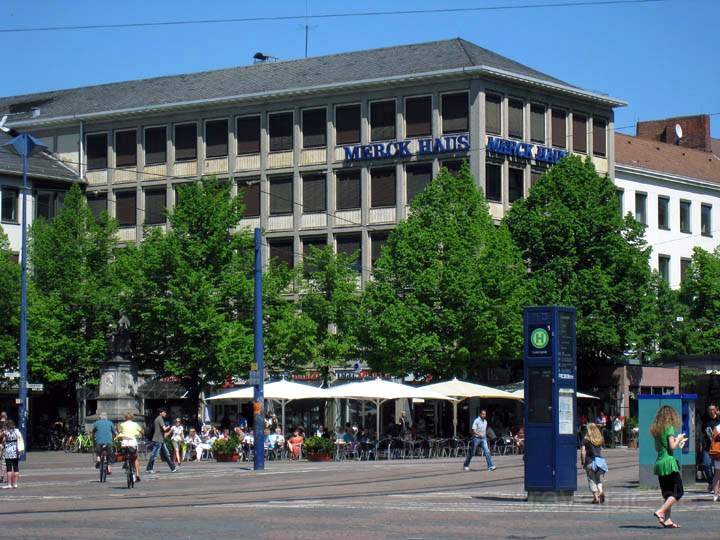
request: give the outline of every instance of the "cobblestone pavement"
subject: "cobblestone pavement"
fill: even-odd
[[[251,465],[209,462],[187,463],[172,475],[164,463],[156,463],[157,475],[146,475],[133,491],[125,488],[122,470],[118,466],[107,484],[99,483],[89,455],[69,455],[61,453],[32,453],[22,468],[20,489],[0,491],[0,528],[3,537],[15,540],[42,538],[105,539],[123,538],[212,540],[229,538],[289,540],[303,538],[364,540],[369,539],[446,539],[485,538],[524,540],[552,538],[637,539],[661,537],[719,539],[720,507],[700,486],[691,486],[672,517],[683,526],[678,531],[662,530],[651,515],[660,503],[659,491],[637,490],[637,451],[611,450],[606,452],[610,469],[606,484],[608,501],[604,506],[592,505],[584,474],[579,475],[578,490],[572,503],[529,504],[525,501],[521,456],[501,456],[496,459],[497,471],[486,472],[483,459],[473,460],[473,472],[463,472],[461,459],[315,463],[299,462],[269,462],[264,472],[253,472]]]

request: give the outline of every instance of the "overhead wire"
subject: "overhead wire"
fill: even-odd
[[[286,15],[247,17],[232,17],[224,18],[144,22],[137,22],[110,24],[66,25],[11,28],[0,28],[0,33],[17,33],[101,30],[200,25],[232,24],[245,23],[296,21],[406,16],[419,15],[463,14],[484,12],[550,8],[594,7],[652,4],[672,1],[670,0],[583,0],[575,2],[558,2],[526,3],[514,5],[505,4],[492,6],[394,10],[382,11],[367,11],[350,13],[346,12],[296,15]]]

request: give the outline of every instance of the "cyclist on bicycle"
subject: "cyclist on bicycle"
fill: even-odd
[[[125,422],[121,423],[118,427],[116,439],[120,440],[122,449],[126,456],[127,464],[131,461],[135,471],[136,483],[141,481],[139,470],[139,461],[137,452],[138,444],[138,438],[142,435],[143,431],[139,424],[133,421],[134,415],[131,411],[125,414]]]
[[[109,458],[111,451],[113,440],[116,434],[116,430],[112,422],[107,418],[107,414],[103,412],[99,416],[100,418],[94,423],[92,431],[95,443],[96,462],[95,469],[99,468],[100,464],[100,457],[104,446],[108,459],[108,475],[112,474],[110,468],[110,462]]]

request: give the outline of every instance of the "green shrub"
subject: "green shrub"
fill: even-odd
[[[332,454],[335,449],[335,443],[330,439],[314,436],[307,439],[304,444],[304,449],[306,453],[323,454]]]
[[[237,449],[240,445],[240,441],[238,437],[234,434],[227,439],[217,439],[212,443],[213,452],[217,455],[231,455],[237,451]]]

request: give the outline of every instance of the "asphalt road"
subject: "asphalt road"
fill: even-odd
[[[173,475],[163,462],[156,465],[157,474],[144,477],[134,490],[127,490],[119,467],[106,485],[99,483],[89,455],[68,455],[61,453],[33,453],[23,466],[20,489],[0,491],[0,537],[16,540],[41,538],[106,539],[271,539],[288,540],[306,538],[349,540],[380,539],[449,539],[482,538],[529,540],[550,538],[635,539],[662,537],[720,539],[720,505],[699,487],[689,489],[672,517],[683,526],[678,530],[661,530],[652,515],[660,502],[659,492],[637,490],[637,451],[611,450],[606,452],[610,470],[606,484],[609,500],[604,506],[592,505],[584,474],[579,476],[578,491],[572,503],[531,504],[525,501],[521,456],[496,457],[497,471],[486,472],[483,459],[474,459],[472,472],[463,472],[461,459],[448,459],[334,463],[268,462],[265,472],[254,472],[248,464],[203,462],[185,464]]]

